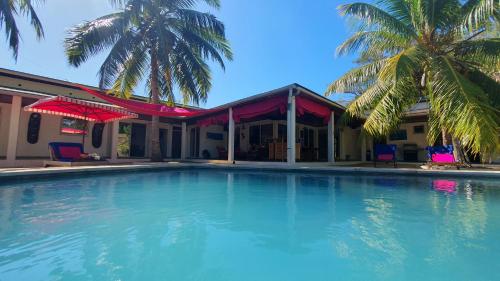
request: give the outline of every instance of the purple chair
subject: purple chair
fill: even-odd
[[[428,156],[428,163],[429,167],[436,166],[456,166],[458,170],[462,164],[455,160],[454,153],[454,149],[452,145],[445,146],[430,146],[426,148]]]
[[[386,163],[393,162],[395,169],[396,167],[396,154],[397,146],[393,144],[387,145],[389,144],[377,144],[375,145],[374,156],[374,167],[376,167],[377,162],[384,162]]]

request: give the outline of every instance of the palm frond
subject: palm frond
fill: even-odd
[[[405,37],[416,38],[417,36],[413,29],[410,26],[406,25],[395,17],[387,12],[373,5],[365,3],[355,3],[351,4],[347,4],[339,6],[340,14],[344,16],[349,15],[354,16],[362,20],[367,26],[374,25],[378,25],[378,28],[384,30],[391,31]]]
[[[463,23],[463,28],[469,30],[469,31],[478,29],[485,25],[492,17],[496,17],[500,16],[500,2],[497,0],[468,0],[462,7],[462,12],[463,18],[462,25]]]
[[[2,5],[0,5],[0,19],[3,24],[5,29],[6,37],[9,43],[9,47],[12,51],[14,59],[17,60],[19,47],[20,36],[20,32],[18,28],[16,23],[15,16],[18,12],[15,6],[9,1],[4,0]]]
[[[91,56],[96,54],[113,45],[123,34],[126,28],[126,24],[123,20],[123,12],[117,12],[73,27],[68,33],[69,36],[65,40],[65,49],[70,65],[77,66],[86,61]]]
[[[378,50],[374,53],[391,53],[398,52],[405,48],[409,46],[410,42],[405,38],[398,35],[385,31],[380,30],[376,31],[361,31],[356,33],[344,42],[338,47],[336,51],[338,56],[340,56],[357,52],[361,50]]]
[[[102,64],[99,70],[98,77],[99,75],[99,87],[102,89],[112,86],[114,81],[115,81],[119,72],[122,71],[123,67],[129,59],[134,49],[139,47],[143,49],[143,52],[147,52],[143,39],[141,36],[130,30],[124,33],[116,42],[111,49],[110,52]]]
[[[418,101],[419,94],[415,87],[413,79],[401,79],[390,86],[383,94],[375,105],[371,110],[363,126],[364,130],[369,134],[373,136],[386,136],[396,129],[402,121],[408,109]]]
[[[374,79],[377,77],[380,70],[383,66],[385,64],[385,60],[379,60],[353,69],[348,72],[332,83],[330,84],[325,93],[325,95],[329,95],[335,93],[347,93],[349,92],[354,93],[359,91],[359,89],[363,89],[373,83]]]
[[[479,153],[490,152],[495,148],[498,141],[499,122],[497,114],[489,102],[488,97],[483,90],[465,77],[456,70],[452,59],[445,56],[434,58],[432,65],[435,72],[430,74],[431,80],[430,79],[432,89],[429,94],[432,112],[439,120],[439,125],[447,129],[447,131],[473,153]]]
[[[138,83],[143,76],[148,66],[149,57],[147,52],[146,52],[141,48],[136,48],[129,56],[127,60],[123,63],[122,68],[113,85],[109,92],[117,96],[126,98],[130,98],[133,94],[133,92]]]
[[[458,58],[462,59],[474,64],[479,65],[486,68],[490,68],[496,70],[500,69],[500,38],[487,38],[489,39],[467,40],[461,41],[453,45],[453,51]]]

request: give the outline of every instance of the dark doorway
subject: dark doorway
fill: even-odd
[[[168,146],[167,142],[168,130],[166,129],[159,129],[160,148],[161,152],[163,158],[167,158],[167,151]]]
[[[190,157],[193,158],[199,158],[200,140],[200,128],[198,127],[194,128],[193,127],[190,131]]]
[[[172,136],[172,158],[176,159],[181,158],[181,154],[182,136],[182,128],[180,127],[173,127]]]
[[[324,129],[320,129],[322,130],[318,130],[318,160],[321,161],[327,161],[328,159],[328,130]]]
[[[145,153],[146,145],[145,141],[146,139],[146,126],[145,124],[141,124],[133,123],[132,126],[131,137],[131,141],[130,156],[133,157],[145,157]]]

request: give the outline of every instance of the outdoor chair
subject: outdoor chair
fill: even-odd
[[[393,162],[394,168],[396,168],[396,154],[397,146],[392,144],[391,145],[383,144],[376,144],[375,147],[374,163],[374,167],[376,167],[378,161],[379,162],[383,162],[388,163]]]
[[[96,165],[108,163],[106,160],[91,158],[88,154],[84,153],[83,145],[80,143],[58,142],[52,142],[48,144],[49,148],[50,161],[44,161],[44,167],[51,166],[64,166],[68,167],[75,166]]]
[[[462,164],[462,163],[456,161],[453,153],[454,149],[452,145],[445,146],[430,146],[426,148],[428,153],[428,165],[430,169],[434,166],[455,166],[458,170]]]

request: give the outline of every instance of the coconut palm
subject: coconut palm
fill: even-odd
[[[347,116],[367,118],[363,128],[366,133],[376,136],[383,136],[388,134],[400,124],[409,108],[420,100],[427,100],[430,106],[429,120],[430,130],[428,137],[429,143],[433,143],[444,129],[456,143],[474,153],[493,152],[499,140],[500,120],[500,84],[494,79],[500,70],[500,39],[489,36],[498,27],[500,15],[499,0],[470,0],[466,1],[448,0],[380,0],[376,4],[358,3],[339,6],[340,14],[357,19],[355,27],[359,30],[336,49],[339,55],[354,53],[359,54],[361,64],[345,74],[329,86],[326,94],[337,92],[363,92],[350,103],[347,109]]]
[[[224,69],[224,57],[231,60],[232,54],[225,36],[225,29],[223,23],[210,13],[204,13],[191,9],[201,1],[215,8],[220,7],[219,0],[114,0],[113,3],[121,8],[119,11],[76,26],[70,30],[69,37],[64,41],[69,64],[78,67],[90,57],[107,49],[111,50],[98,72],[100,88],[109,88],[110,93],[129,98],[140,81],[146,79],[151,102],[160,103],[162,99],[173,104],[175,100],[174,91],[179,90],[185,104],[189,103],[197,105],[200,101],[204,102],[211,87],[211,75],[207,60],[213,59]],[[159,141],[159,116],[152,116],[151,137],[152,161],[162,160]]]
[[[20,15],[28,17],[30,19],[30,23],[36,32],[37,39],[43,38],[44,34],[43,27],[34,9],[34,5],[45,0],[0,0],[0,28],[4,27],[9,47],[12,51],[14,57],[17,61],[20,38],[20,33],[15,19]]]

